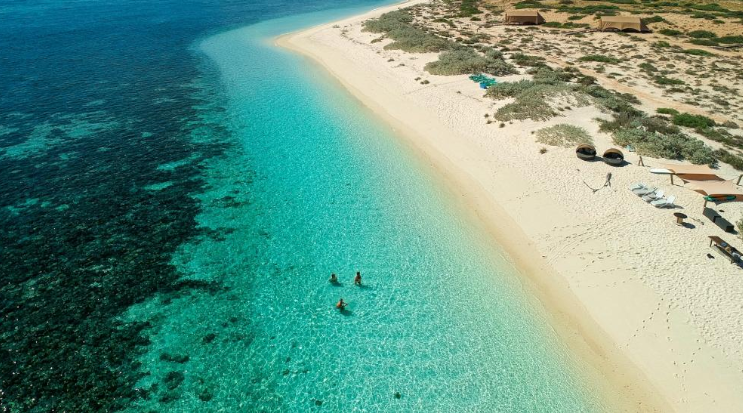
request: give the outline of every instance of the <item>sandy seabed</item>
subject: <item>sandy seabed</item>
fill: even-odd
[[[636,166],[637,156],[625,153],[630,164],[617,169],[601,162],[585,162],[576,158],[572,149],[550,147],[543,155],[532,133],[538,129],[564,122],[588,129],[600,153],[612,146],[611,136],[600,132],[594,118],[608,116],[592,106],[571,109],[546,122],[487,123],[486,115],[506,103],[483,97],[483,91],[465,76],[433,76],[422,70],[426,63],[437,59],[437,53],[417,54],[382,49],[390,40],[371,43],[378,35],[361,31],[363,21],[402,6],[396,5],[283,36],[276,43],[308,56],[331,72],[348,90],[388,123],[437,169],[448,184],[507,251],[538,298],[553,316],[555,329],[581,355],[598,368],[617,389],[613,398],[623,399],[622,411],[732,412],[743,410],[743,270],[709,248],[709,235],[717,235],[735,244],[735,235],[727,234],[702,216],[703,197],[648,170],[666,161],[644,157],[646,167]],[[664,189],[683,209],[655,209],[627,189],[638,181]],[[739,217],[743,211],[742,203],[720,205],[727,217]],[[672,212],[688,214],[688,226],[677,226]],[[729,180],[739,174],[725,166],[718,173]],[[608,172],[612,174],[611,185],[594,192],[605,183]],[[498,81],[519,80],[524,75],[513,75]]]

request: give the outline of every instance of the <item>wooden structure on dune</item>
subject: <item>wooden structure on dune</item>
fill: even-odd
[[[602,31],[625,31],[646,32],[650,31],[638,16],[601,16],[599,24],[599,29]]]
[[[545,23],[545,20],[538,11],[534,10],[511,10],[506,12],[505,17],[505,24],[532,24],[536,25]]]

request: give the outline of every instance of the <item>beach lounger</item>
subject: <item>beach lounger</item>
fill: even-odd
[[[715,236],[709,236],[710,240],[710,247],[713,247],[730,260],[731,263],[739,263],[741,260],[741,252],[736,249],[728,244],[723,240],[719,237]]]
[[[633,191],[646,188],[647,186],[643,183],[636,183],[629,187],[629,189],[632,191]]]
[[[650,194],[655,192],[658,189],[655,187],[646,188],[648,187],[645,188],[632,191],[635,194],[639,196],[642,196]]]
[[[651,202],[651,206],[652,205],[658,208],[674,207],[675,196],[669,196],[668,198],[656,200]]]
[[[642,199],[647,202],[649,202],[661,199],[664,197],[664,191],[662,190],[657,190],[659,191],[642,196]]]

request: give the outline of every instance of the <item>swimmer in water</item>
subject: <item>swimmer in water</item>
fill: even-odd
[[[338,283],[338,279],[335,273],[331,273],[331,275],[329,279],[329,282],[333,284],[337,284]]]
[[[346,305],[347,305],[341,297],[339,301],[336,305],[336,308],[340,310],[341,311],[345,310]]]
[[[362,279],[360,273],[361,272],[357,272],[355,277],[354,280],[354,284],[360,286],[362,281]]]

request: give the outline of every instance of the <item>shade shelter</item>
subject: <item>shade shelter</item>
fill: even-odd
[[[743,201],[743,192],[731,181],[727,181],[723,180],[719,181],[707,180],[703,181],[687,180],[686,187],[705,196],[705,208],[709,200],[717,202],[724,201]]]
[[[671,182],[673,185],[673,175],[678,175],[683,181],[723,181],[723,179],[716,175],[716,171],[706,165],[674,164],[663,164],[662,167],[672,172],[671,175]]]
[[[506,12],[505,17],[505,24],[541,24],[545,23],[545,20],[538,11],[534,10],[511,10]]]
[[[600,18],[599,29],[603,31],[611,30],[622,31],[650,32],[648,28],[639,17],[633,16],[603,16]]]

